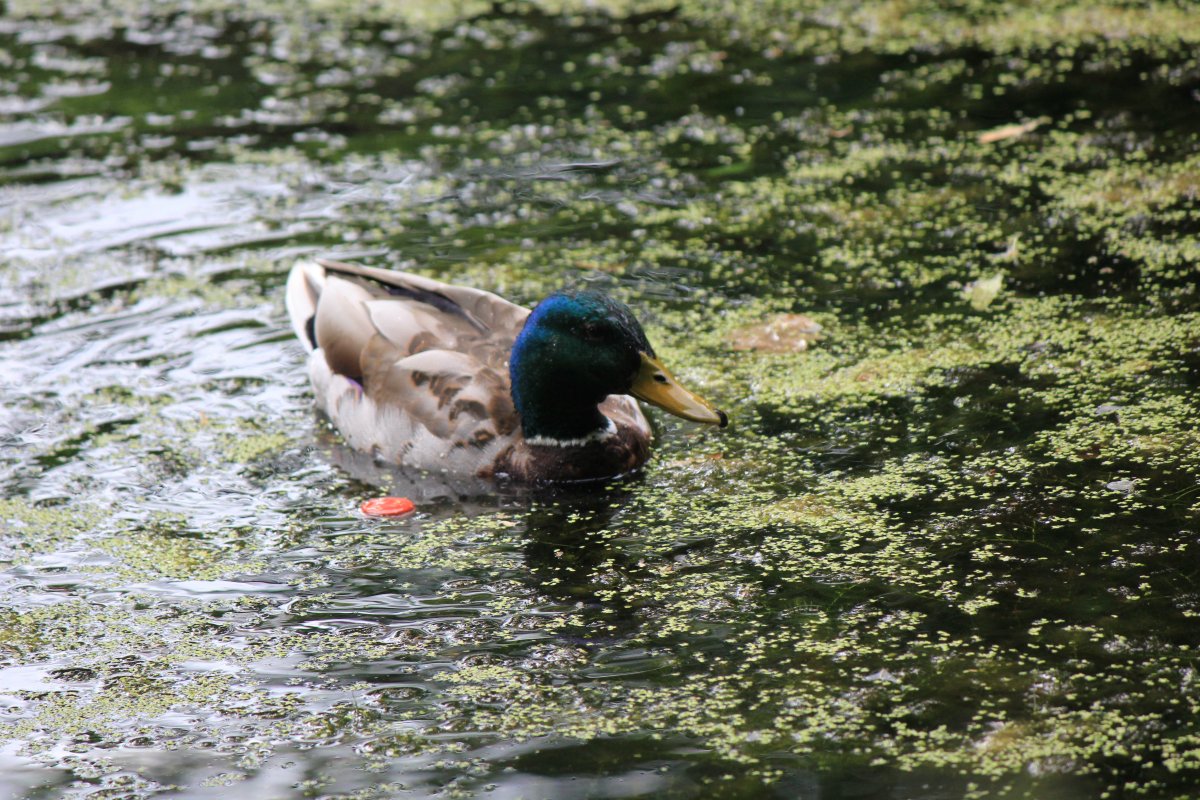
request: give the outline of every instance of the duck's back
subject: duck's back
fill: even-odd
[[[485,291],[446,284],[412,274],[325,261],[294,266],[288,281],[287,306],[295,332],[310,351],[309,369],[318,406],[333,420],[351,446],[392,462],[430,469],[488,476],[520,440],[519,419],[512,403],[507,363],[513,342],[530,311]]]

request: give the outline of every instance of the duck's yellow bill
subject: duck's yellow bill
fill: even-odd
[[[724,412],[715,408],[707,401],[684,388],[661,362],[643,352],[641,356],[641,364],[630,391],[633,396],[657,406],[675,415],[692,421],[715,424],[724,427],[728,424],[728,417]]]

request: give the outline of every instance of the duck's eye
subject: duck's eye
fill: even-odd
[[[604,327],[596,323],[585,323],[582,327],[581,332],[581,336],[584,340],[592,342],[602,341],[605,337]]]

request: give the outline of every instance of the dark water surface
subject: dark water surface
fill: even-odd
[[[1188,797],[1200,780],[1200,430],[1200,65],[1174,33],[1139,34],[1139,11],[1063,7],[1061,43],[1039,22],[1037,42],[1023,45],[1023,16],[977,19],[965,10],[917,44],[888,39],[888,17],[856,19],[858,35],[829,46],[725,27],[683,9],[628,18],[504,9],[421,28],[372,15],[306,13],[20,8],[0,20],[0,796],[39,798],[685,798]],[[532,492],[393,470],[347,450],[313,411],[301,350],[285,322],[281,288],[292,263],[318,254],[407,269],[496,291],[527,305],[560,285],[595,284],[631,302],[674,371],[731,413],[723,432],[660,417],[656,456],[642,475],[600,489]],[[358,503],[386,491],[413,497],[419,512],[396,522],[361,518]],[[809,349],[769,336],[805,313],[823,327]],[[807,28],[840,31],[832,10],[803,18]]]

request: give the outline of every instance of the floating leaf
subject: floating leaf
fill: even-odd
[[[1136,483],[1130,479],[1118,479],[1110,482],[1106,484],[1106,488],[1112,491],[1127,494],[1132,494]]]
[[[780,314],[766,322],[742,327],[731,332],[727,338],[734,350],[749,350],[774,353],[799,352],[806,350],[811,343],[820,339],[822,326],[810,317],[802,314]]]
[[[1013,262],[1017,260],[1020,250],[1021,235],[1018,233],[1012,235],[1008,240],[1006,248],[1003,252],[989,256],[993,261],[1000,262]]]
[[[963,297],[970,302],[972,308],[978,311],[985,310],[995,299],[1003,288],[1004,272],[999,272],[990,277],[978,279],[966,285],[962,291]]]
[[[982,132],[978,136],[978,141],[984,145],[1022,136],[1034,130],[1049,121],[1049,118],[1042,117],[1022,123],[1016,123],[998,127]]]

